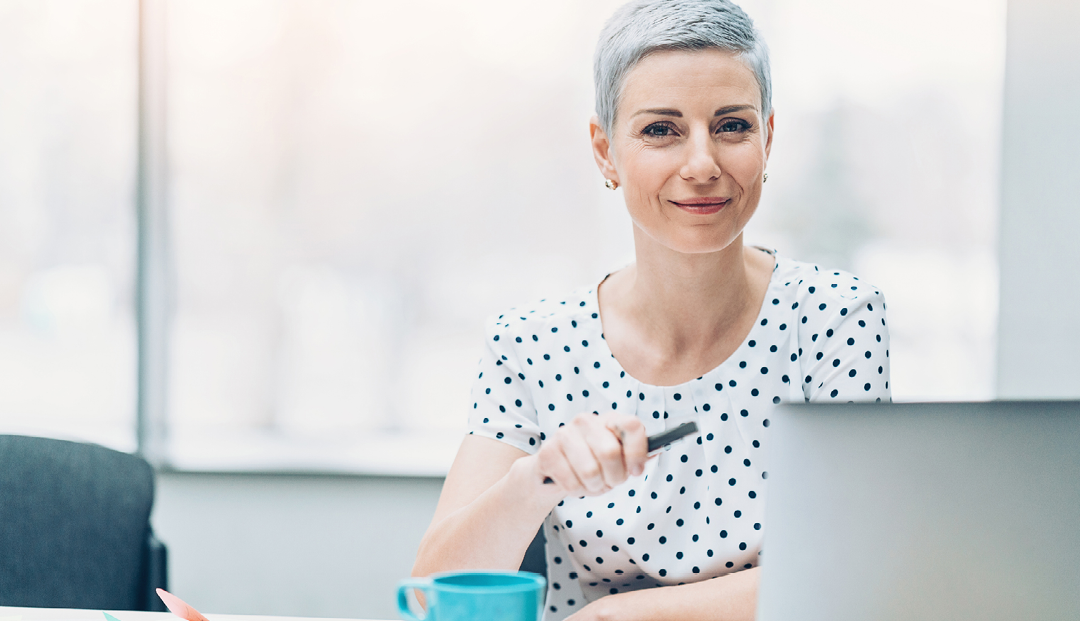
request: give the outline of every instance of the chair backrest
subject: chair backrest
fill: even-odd
[[[0,606],[20,606],[132,610],[156,608],[148,596],[148,576],[163,582],[164,549],[147,548],[152,539],[149,520],[154,494],[154,472],[144,459],[95,445],[33,437],[0,435]]]
[[[546,553],[545,549],[546,541],[542,526],[528,547],[521,564],[519,570],[533,572],[545,577],[547,573]]]

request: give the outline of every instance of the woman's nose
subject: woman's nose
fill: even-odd
[[[707,134],[698,133],[688,141],[686,148],[686,159],[680,171],[681,175],[685,180],[700,183],[714,181],[720,177],[722,173],[719,163],[719,155],[716,145]]]

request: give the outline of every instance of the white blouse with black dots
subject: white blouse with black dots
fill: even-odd
[[[580,413],[615,410],[637,415],[650,435],[694,418],[701,435],[678,443],[648,462],[644,472],[601,496],[564,499],[544,521],[549,581],[544,620],[555,621],[608,594],[706,579],[757,566],[762,546],[766,466],[760,454],[769,437],[769,414],[776,403],[803,401],[890,401],[888,338],[883,294],[846,272],[828,271],[776,255],[776,262],[758,320],[737,350],[723,363],[701,377],[676,386],[655,386],[642,383],[623,371],[604,341],[595,286],[572,295],[510,310],[487,324],[486,349],[474,387],[470,433],[497,439],[534,454],[546,437]]]

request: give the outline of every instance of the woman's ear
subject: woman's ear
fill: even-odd
[[[598,117],[594,115],[590,120],[589,127],[592,147],[594,158],[600,171],[604,177],[617,183],[621,183],[614,162],[612,149],[610,141],[604,130],[600,127]]]
[[[767,160],[771,151],[771,147],[774,131],[774,126],[775,110],[771,110],[766,124],[767,132],[765,150],[765,156]]]

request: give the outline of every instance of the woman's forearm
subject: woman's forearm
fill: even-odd
[[[596,601],[569,618],[568,621],[752,621],[755,617],[758,584],[760,568],[756,567],[717,578],[690,584],[641,590],[608,596]]]
[[[517,570],[528,547],[546,516],[561,499],[561,494],[540,483],[543,477],[538,474],[534,458],[522,458],[515,462],[504,476],[469,504],[451,513],[431,527],[421,543],[412,575],[421,576],[441,571],[481,569]]]

